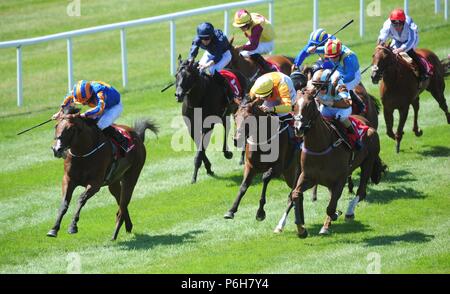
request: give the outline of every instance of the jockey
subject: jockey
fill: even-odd
[[[351,102],[351,98],[343,81],[338,72],[334,72],[330,78],[329,76],[332,71],[328,69],[316,71],[312,78],[311,83],[319,92],[316,99],[321,104],[319,109],[323,117],[331,117],[341,122],[345,126],[349,133],[354,135],[358,138],[355,143],[355,147],[358,151],[362,146],[358,132],[354,128],[349,119],[352,112]],[[337,81],[334,85],[331,80]]]
[[[340,40],[336,38],[335,40],[330,39],[326,42],[324,46],[318,47],[315,49],[313,46],[312,52],[316,51],[315,52],[319,54],[323,53],[325,58],[328,58],[331,63],[333,67],[337,66],[337,70],[342,78],[345,85],[351,96],[353,103],[359,104],[359,109],[362,111],[365,107],[364,102],[358,97],[354,91],[355,87],[360,84],[361,76],[358,59],[355,53],[346,46],[342,44]],[[337,81],[333,78],[332,83],[336,86]]]
[[[72,117],[91,118],[97,120],[97,125],[103,132],[107,136],[114,139],[121,147],[125,153],[131,150],[132,146],[128,146],[128,142],[126,138],[114,128],[110,125],[122,114],[123,108],[119,92],[109,84],[99,81],[92,81],[80,80],[74,86],[72,91],[62,102],[60,110],[52,116],[52,119],[58,119],[62,116],[65,109],[68,108],[76,103],[92,107],[82,114],[78,113],[69,115]]]
[[[258,98],[264,100],[264,102],[261,106],[261,110],[265,112],[274,112],[279,116],[283,116],[293,111],[291,106],[295,104],[296,92],[290,77],[280,72],[271,72],[263,75],[256,80],[249,94],[251,98]]]
[[[235,48],[240,51],[240,55],[244,57],[249,57],[259,64],[265,72],[269,72],[273,71],[272,66],[260,55],[270,53],[274,49],[274,39],[275,35],[273,25],[263,16],[256,13],[250,13],[244,9],[240,9],[235,13],[233,25],[235,27],[240,28],[248,39],[248,42],[244,45]]]
[[[197,36],[193,39],[188,59],[193,61],[197,55],[200,47],[205,50],[205,51],[202,57],[199,61],[199,67],[200,71],[206,73],[207,68],[208,69],[214,80],[220,87],[224,89],[225,96],[230,100],[234,97],[226,79],[218,72],[221,70],[230,62],[232,57],[229,49],[230,45],[228,40],[221,30],[215,29],[211,23],[205,22],[197,26]]]
[[[336,39],[335,36],[327,34],[325,30],[321,28],[311,32],[310,37],[308,42],[298,54],[294,61],[294,67],[299,69],[304,60],[311,54],[313,50],[311,47],[315,47],[319,46],[322,42],[328,38],[333,40]],[[321,68],[327,69],[326,68],[330,69],[333,67],[332,64],[325,59],[323,54],[319,54],[319,59],[314,63],[313,68],[314,72]]]
[[[419,70],[419,79],[422,81],[427,79],[425,68],[414,50],[417,46],[419,39],[417,25],[413,21],[411,17],[407,16],[402,9],[394,9],[391,13],[389,19],[385,21],[378,37],[378,44],[384,43],[390,36],[393,39],[390,45],[393,49],[393,53],[398,54],[401,52],[406,52],[414,61],[417,65]]]

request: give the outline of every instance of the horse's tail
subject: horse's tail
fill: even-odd
[[[157,137],[159,130],[159,129],[158,125],[151,119],[142,119],[135,122],[135,124],[134,129],[140,139],[144,142],[145,136],[145,131],[146,129],[150,129]]]
[[[383,176],[387,173],[388,168],[386,164],[382,161],[379,155],[377,155],[374,162],[372,169],[371,176],[371,182],[375,184],[378,184]]]
[[[443,59],[440,61],[442,66],[443,66],[444,72],[444,77],[450,75],[450,57],[446,57],[448,58]]]
[[[367,94],[370,100],[372,100],[373,103],[375,107],[377,114],[377,116],[380,112],[380,106],[381,108],[379,100],[377,99],[372,95],[368,93]]]

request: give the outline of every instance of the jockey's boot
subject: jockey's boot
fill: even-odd
[[[355,135],[357,138],[357,140],[355,142],[355,147],[354,145],[355,150],[360,150],[362,148],[362,144],[361,139],[358,133],[352,124],[350,122],[350,126],[348,128],[347,126],[347,131],[351,134]]]
[[[418,76],[419,82],[419,86],[420,88],[420,83],[428,79],[427,71],[423,64],[421,60],[418,56],[416,52],[412,49],[406,53],[408,53],[408,54],[413,60],[416,64],[418,68],[419,74],[419,78]]]
[[[120,146],[123,152],[121,153],[126,154],[129,150],[130,152],[130,148],[128,145],[128,140],[118,131],[114,128],[114,127],[110,126],[104,129],[103,128],[103,133],[108,137],[112,139],[117,142]]]
[[[349,91],[351,97],[352,103],[352,104],[354,103],[358,106],[359,112],[354,114],[359,114],[364,112],[365,108],[365,104],[357,94],[352,90]]]
[[[227,80],[217,71],[215,71],[212,77],[213,77],[213,80],[219,85],[223,92],[223,95],[226,97],[227,101],[227,102],[229,105],[232,100],[233,102],[234,95],[231,90]]]
[[[250,58],[260,65],[264,72],[267,73],[275,71],[270,63],[267,62],[259,53],[255,53],[255,54],[250,55]]]

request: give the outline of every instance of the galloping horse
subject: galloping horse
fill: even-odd
[[[230,50],[232,57],[231,61],[227,67],[233,69],[240,71],[244,76],[248,78],[252,85],[260,75],[264,74],[264,73],[259,65],[255,61],[250,58],[246,58],[240,55],[238,50],[232,45],[235,38],[230,38]],[[289,76],[291,72],[291,68],[293,64],[293,60],[287,57],[280,55],[270,55],[265,57],[266,60],[275,65],[279,68],[281,72]]]
[[[356,204],[366,197],[366,188],[369,177],[375,184],[379,182],[383,168],[379,155],[380,147],[378,134],[374,128],[369,127],[366,135],[362,140],[364,147],[352,156],[352,152],[337,133],[319,112],[314,98],[315,90],[306,89],[298,98],[294,108],[295,116],[295,130],[297,135],[303,137],[304,143],[301,155],[301,172],[295,188],[292,192],[292,200],[294,204],[296,223],[299,237],[304,238],[308,235],[304,226],[303,193],[310,188],[318,184],[326,186],[329,190],[331,195],[327,211],[327,217],[319,234],[329,234],[329,229],[332,220],[336,220],[340,213],[336,211],[337,205],[347,178],[356,168],[361,167],[361,177],[356,196],[350,203],[346,215],[346,219],[353,219]],[[368,126],[368,122],[364,117],[354,116],[364,124]],[[290,204],[283,218],[285,218],[292,204]]]
[[[257,173],[262,173],[263,186],[258,210],[255,218],[260,221],[265,220],[265,215],[264,206],[266,202],[266,189],[271,179],[282,175],[287,185],[292,189],[294,188],[299,172],[300,165],[298,160],[299,156],[299,151],[295,149],[295,146],[289,142],[287,123],[279,124],[284,118],[279,119],[268,114],[260,110],[259,107],[263,101],[258,99],[248,103],[244,100],[241,104],[235,116],[237,128],[235,138],[235,145],[241,147],[245,146],[245,153],[246,157],[243,178],[238,194],[231,208],[224,216],[226,219],[232,219],[237,211],[240,202]]]
[[[382,77],[380,85],[380,93],[383,106],[387,135],[396,141],[396,152],[400,152],[400,145],[403,135],[403,130],[408,114],[410,103],[413,107],[414,111],[414,121],[413,130],[416,136],[421,136],[423,132],[418,125],[419,96],[425,89],[430,92],[446,115],[447,121],[450,125],[450,115],[444,94],[445,85],[444,76],[444,68],[436,55],[428,49],[416,49],[417,53],[423,56],[433,65],[434,73],[427,82],[420,85],[410,65],[399,56],[393,53],[391,49],[385,45],[378,45],[373,56],[372,65],[372,83],[377,84]],[[396,135],[393,131],[393,113],[396,108],[400,114]]]
[[[175,95],[179,103],[183,102],[182,107],[182,115],[191,137],[195,143],[197,148],[197,152],[194,161],[194,171],[191,183],[196,183],[198,171],[203,161],[208,175],[213,175],[211,164],[206,155],[206,149],[209,143],[211,133],[216,123],[221,123],[225,128],[223,146],[223,151],[225,158],[230,159],[234,156],[232,152],[228,151],[227,140],[229,129],[229,114],[236,111],[235,103],[229,104],[222,88],[210,76],[200,73],[197,68],[198,64],[188,60],[182,61],[179,55],[179,66],[176,75],[176,90]],[[247,82],[245,77],[237,71],[233,71],[237,78],[244,92],[247,90]],[[201,123],[199,124],[194,123],[195,114]],[[203,125],[208,117],[209,125]]]
[[[114,161],[114,149],[119,147],[114,147],[110,140],[104,136],[103,132],[90,119],[70,118],[66,116],[59,119],[55,129],[55,143],[52,147],[55,157],[64,157],[64,175],[62,185],[62,201],[55,224],[46,236],[56,237],[63,217],[67,211],[75,188],[80,185],[86,188],[80,196],[75,214],[67,232],[73,234],[78,232],[77,224],[81,210],[88,200],[99,191],[102,186],[108,186],[109,190],[116,200],[119,207],[116,218],[116,224],[112,239],[116,239],[123,222],[125,222],[126,231],[131,232],[133,225],[127,208],[132,196],[133,191],[138,179],[146,158],[146,150],[144,144],[145,130],[149,129],[157,135],[158,129],[151,120],[136,122],[134,129],[124,126],[117,126],[129,133],[135,146],[122,158]],[[73,114],[77,110],[71,109],[68,114]]]

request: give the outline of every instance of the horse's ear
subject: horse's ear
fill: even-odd
[[[234,34],[229,40],[230,47],[231,46],[233,46],[234,38]]]
[[[189,61],[189,65],[188,63],[189,67],[193,67],[192,66],[194,63],[194,59],[190,59]]]
[[[179,64],[183,63],[182,62],[181,54],[179,54],[178,59]]]

